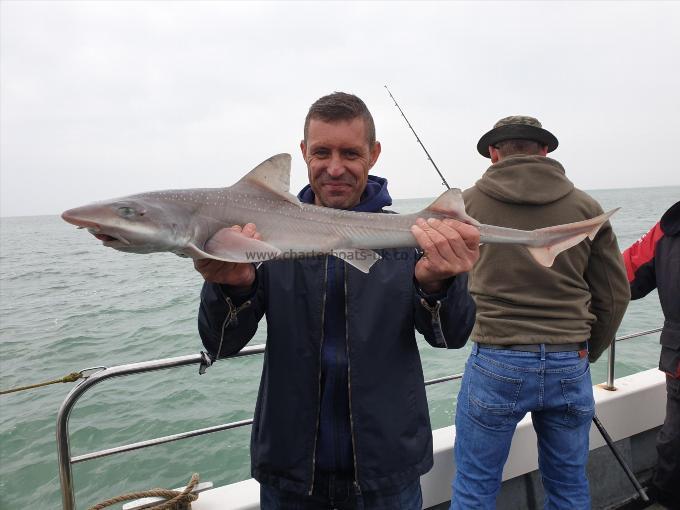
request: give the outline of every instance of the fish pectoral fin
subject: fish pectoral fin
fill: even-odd
[[[271,157],[260,164],[252,170],[234,185],[237,188],[262,191],[276,196],[301,208],[301,203],[295,196],[290,193],[290,168],[291,158],[290,154],[283,153]]]
[[[340,248],[335,248],[329,253],[364,273],[368,273],[373,264],[382,258],[378,253],[372,250],[350,248],[346,249]]]
[[[239,233],[227,228],[220,230],[207,241],[203,249],[201,249],[194,245],[190,245],[188,252],[193,258],[208,258],[230,262],[245,263],[259,262],[272,259],[277,257],[281,254],[281,250],[274,246],[263,241],[246,237]]]
[[[479,222],[468,216],[466,212],[461,190],[457,188],[451,188],[443,193],[425,209],[419,215],[427,216],[428,211],[436,213],[474,225],[479,225]]]

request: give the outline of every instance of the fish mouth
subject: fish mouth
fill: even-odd
[[[87,229],[89,233],[102,242],[106,246],[112,246],[118,243],[128,246],[131,244],[129,241],[119,234],[113,235],[103,232],[100,228],[92,228],[92,227]]]

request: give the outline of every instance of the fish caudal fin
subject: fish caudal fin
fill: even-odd
[[[588,237],[588,234],[578,234],[561,242],[546,246],[536,247],[526,247],[536,261],[547,268],[552,266],[557,255],[562,252],[576,245]]]
[[[461,190],[457,188],[451,188],[440,195],[439,197],[420,213],[423,217],[432,213],[444,216],[475,225],[479,225],[479,222],[468,216],[466,212]]]
[[[603,224],[621,208],[619,207],[616,208],[611,210],[599,216],[592,219],[591,221],[596,221],[599,223],[589,232],[588,237],[593,241],[597,233]]]
[[[588,237],[592,241],[601,227],[619,208],[617,208],[608,212],[591,219],[579,222],[538,229],[533,232],[538,240],[543,242],[537,246],[527,246],[528,250],[536,261],[540,264],[546,267],[551,267],[556,257],[562,252],[576,245]]]

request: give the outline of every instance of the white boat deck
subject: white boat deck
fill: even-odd
[[[652,369],[616,380],[617,391],[609,391],[598,385],[594,386],[596,413],[614,441],[620,440],[659,426],[663,423],[665,411],[665,377],[662,372]],[[425,508],[449,501],[451,496],[450,483],[455,470],[453,459],[453,446],[455,438],[455,427],[451,426],[433,431],[434,468],[421,478]],[[201,493],[198,500],[191,505],[194,510],[259,510],[259,485],[253,478],[244,481],[217,488]],[[503,473],[503,480],[508,480],[538,469],[537,460],[536,436],[531,423],[531,418],[529,414],[520,423],[514,435],[509,457]],[[606,444],[593,424],[590,433],[590,450],[596,449]]]

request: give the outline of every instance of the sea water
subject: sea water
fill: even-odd
[[[114,365],[196,353],[203,348],[195,326],[202,280],[190,261],[167,253],[146,255],[126,254],[102,247],[94,237],[63,222],[58,216],[0,218],[0,390],[61,377],[87,367]],[[107,381],[90,390],[76,405],[70,421],[72,455],[76,455],[183,431],[251,418],[253,413],[263,357],[255,356],[219,362],[200,377],[196,366],[136,375]],[[249,426],[78,464],[73,467],[78,508],[85,508],[107,498],[127,492],[152,488],[184,486],[194,471],[217,486],[249,478]],[[57,409],[72,386],[72,382],[0,397],[0,508],[4,510],[60,508],[60,499],[55,437]],[[622,250],[646,232],[669,206],[680,199],[680,187],[600,190],[590,192],[605,208],[623,207],[612,219]],[[617,377],[658,366],[658,334],[620,343],[617,347]],[[426,380],[462,372],[469,346],[457,351],[434,349],[419,339]],[[663,320],[655,291],[643,300],[631,303],[619,335],[661,326]],[[453,381],[427,387],[433,428],[451,425],[459,382]],[[394,209],[405,213],[422,209],[430,200],[415,199],[396,201]],[[606,355],[592,367],[594,383],[606,378]],[[251,344],[263,344],[266,334],[264,320]]]

